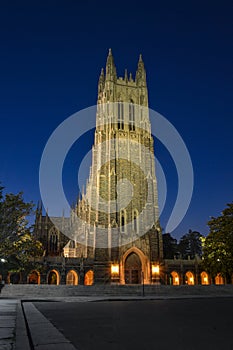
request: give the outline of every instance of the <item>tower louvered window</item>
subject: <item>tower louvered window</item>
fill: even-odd
[[[118,102],[117,104],[117,108],[118,124],[118,129],[124,129],[124,109],[123,102]]]
[[[131,101],[129,105],[129,129],[133,131],[135,130],[135,107],[132,100]]]

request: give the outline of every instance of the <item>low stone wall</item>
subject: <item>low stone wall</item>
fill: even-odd
[[[60,285],[37,285],[19,284],[17,285],[5,285],[1,292],[0,297],[3,298],[16,298],[23,299],[44,298],[67,297],[77,297],[88,296],[92,297],[115,296],[142,296],[143,290],[143,285],[100,285],[86,286],[80,285],[76,286]],[[184,285],[179,286],[157,285],[145,285],[144,290],[145,296],[160,297],[173,297],[192,296],[196,297],[201,296],[233,296],[233,285],[196,285],[192,286]]]

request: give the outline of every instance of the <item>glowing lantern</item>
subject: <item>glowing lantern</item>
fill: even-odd
[[[112,264],[111,267],[111,274],[114,275],[119,274],[119,264]]]

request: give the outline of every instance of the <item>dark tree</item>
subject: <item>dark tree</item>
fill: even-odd
[[[201,241],[202,236],[199,232],[195,231],[189,230],[189,232],[183,236],[181,238],[178,245],[178,250],[181,258],[186,259],[187,260],[189,256],[192,260],[197,254],[200,258],[202,254],[202,239]]]
[[[33,211],[33,203],[26,203],[23,198],[23,193],[13,194],[12,193],[4,195],[3,192],[3,187],[0,188],[0,259],[6,261],[2,267],[2,269],[18,272],[23,272],[27,273],[35,267],[34,258],[43,254],[42,244],[35,239],[32,233],[32,226],[28,224],[27,216],[31,215]]]
[[[174,259],[174,257],[177,257],[178,252],[177,241],[176,239],[172,237],[170,233],[166,233],[164,234],[163,235],[163,246],[164,258],[167,259]]]
[[[226,278],[228,283],[230,283],[233,272],[233,203],[229,203],[231,204],[227,204],[227,208],[223,210],[222,214],[218,218],[212,217],[208,224],[210,231],[207,237],[203,241],[203,264],[205,268],[211,275],[213,277],[220,273]]]

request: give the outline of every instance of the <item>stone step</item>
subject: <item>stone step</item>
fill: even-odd
[[[94,297],[111,296],[142,296],[142,285],[100,285],[86,286],[80,285],[76,286],[60,285],[40,285],[18,284],[16,285],[5,285],[0,295],[1,298],[40,298],[67,297],[90,296]],[[150,296],[171,296],[194,295],[218,295],[233,296],[233,285],[218,285],[220,286],[212,285],[205,286],[199,285],[192,286],[184,285],[178,286],[156,285],[145,285],[144,287],[145,295]]]

